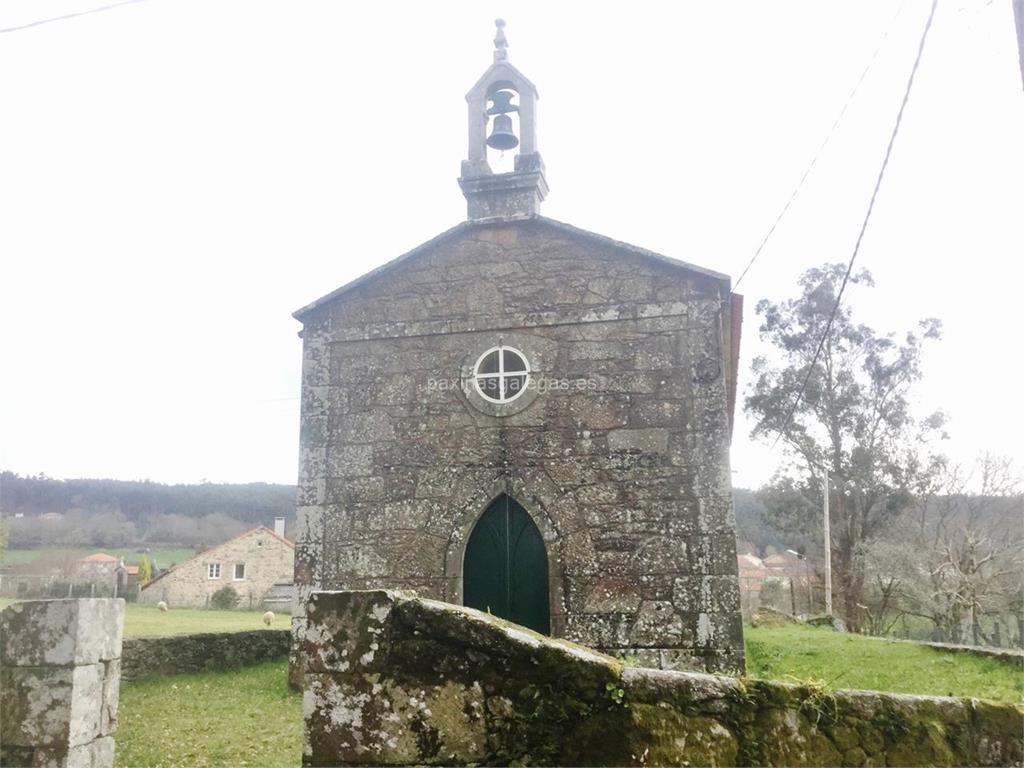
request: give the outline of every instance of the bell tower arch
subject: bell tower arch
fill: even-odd
[[[493,63],[466,95],[468,107],[468,153],[461,167],[460,186],[467,200],[468,218],[474,220],[497,218],[524,218],[535,215],[548,190],[544,172],[544,165],[537,147],[536,128],[536,104],[538,97],[536,86],[508,61],[508,43],[504,32],[505,22],[497,18]],[[494,173],[488,161],[487,149],[517,150],[513,160],[513,171],[505,173]],[[518,136],[512,117],[514,113],[518,118]]]

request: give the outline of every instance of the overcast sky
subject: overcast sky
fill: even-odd
[[[802,269],[849,258],[928,11],[928,2],[567,3],[146,0],[98,13],[0,34],[0,329],[0,466],[22,473],[131,479],[295,482],[301,344],[290,312],[466,218],[456,179],[466,148],[466,91],[491,62],[494,16],[506,17],[511,61],[539,86],[539,142],[551,189],[543,214],[737,277],[783,205],[881,42],[876,60],[795,202],[739,290],[747,297],[740,384],[745,389],[751,357],[761,351],[753,308],[759,298],[789,296]],[[926,351],[925,380],[917,390],[920,414],[942,407],[951,415],[949,453],[962,460],[989,449],[1024,461],[1020,301],[1024,255],[1024,100],[1010,0],[942,0],[858,264],[873,270],[878,287],[848,295],[857,316],[883,330],[901,332],[925,316],[943,319],[946,338]],[[736,484],[756,486],[769,478],[782,455],[750,443],[750,424],[739,421],[732,445]],[[0,29],[91,8],[99,1],[2,0]]]

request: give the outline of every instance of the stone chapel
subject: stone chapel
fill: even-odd
[[[536,133],[537,88],[508,61],[504,22],[498,21],[493,63],[467,94],[469,144],[459,183],[468,204],[468,220],[299,310],[303,350],[298,527],[295,562],[297,632],[305,598],[315,589],[396,588],[490,612],[535,630],[663,668],[744,669],[729,455],[742,305],[727,276],[543,217],[538,210],[548,191]],[[512,171],[492,172],[495,151],[515,151]]]

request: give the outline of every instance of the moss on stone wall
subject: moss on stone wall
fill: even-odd
[[[307,626],[300,638],[307,664],[305,765],[457,765],[461,764],[524,765],[1020,765],[1024,711],[1012,705],[971,700],[851,691],[630,667],[587,648],[548,638],[478,611],[396,593],[379,591],[315,593],[309,605]]]
[[[286,630],[261,630],[244,632],[202,633],[182,635],[130,638],[123,640],[122,679],[129,681],[152,675],[179,674],[238,668],[288,656],[291,633]]]

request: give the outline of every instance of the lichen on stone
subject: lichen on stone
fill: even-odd
[[[330,593],[309,616],[314,625],[318,617],[344,617],[346,631],[323,634],[312,626],[305,638],[344,638],[345,646],[361,650],[376,644],[371,668],[337,666],[307,675],[305,765],[794,765],[1020,765],[1024,714],[1020,707],[978,701],[830,689],[818,683],[791,684],[624,666],[619,660],[564,641],[556,641],[478,611],[406,595],[382,592]],[[312,648],[314,658],[337,658],[336,651]]]

